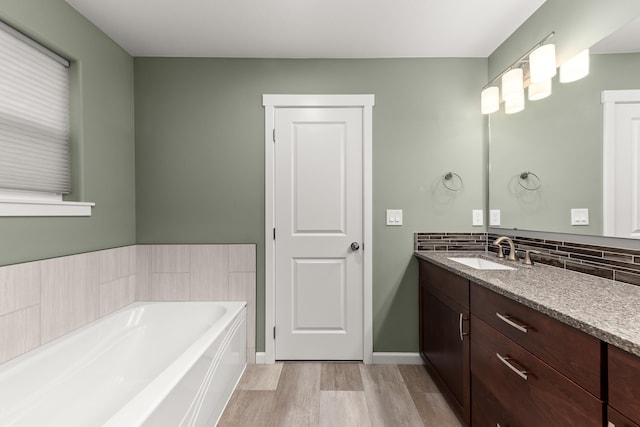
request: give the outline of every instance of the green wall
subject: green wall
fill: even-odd
[[[264,275],[264,113],[261,94],[323,93],[327,94],[356,93],[375,95],[373,144],[373,233],[374,351],[417,351],[417,266],[412,256],[414,231],[484,231],[483,227],[471,228],[471,209],[483,209],[485,192],[483,135],[484,119],[479,113],[479,90],[487,79],[487,59],[383,59],[319,60],[135,58],[137,243],[258,243],[257,351],[264,348]],[[440,177],[449,170],[459,173],[464,178],[465,190],[454,194],[443,189]],[[387,228],[383,223],[387,208],[404,209],[404,226]]]
[[[0,265],[65,255],[131,244],[135,244],[135,212],[133,60],[127,53],[62,0],[0,0],[0,19],[15,27],[71,60],[71,91],[72,181],[73,189],[69,199],[96,203],[91,217],[71,218],[0,218]]]

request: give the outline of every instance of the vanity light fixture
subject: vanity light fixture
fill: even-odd
[[[482,114],[489,114],[498,111],[500,102],[499,93],[499,88],[496,86],[491,86],[484,89],[481,94],[481,110]]]
[[[510,115],[523,110],[525,105],[524,88],[531,84],[531,66],[540,70],[535,72],[537,81],[533,84],[540,84],[529,90],[529,100],[541,99],[550,95],[551,91],[551,78],[556,74],[555,57],[555,46],[551,44],[545,45],[546,41],[556,33],[552,32],[484,86],[481,95],[481,114],[488,114],[498,111],[500,102],[505,101],[505,112]],[[498,79],[501,83],[501,93],[497,83]],[[533,60],[534,65],[530,64]]]
[[[524,74],[522,68],[514,68],[506,72],[502,77],[502,97],[505,102],[509,101],[514,99],[523,97],[524,85]]]
[[[589,49],[585,49],[573,57],[568,60],[560,66],[560,75],[559,79],[561,83],[573,82],[582,78],[589,74]]]
[[[552,91],[552,79],[548,79],[538,83],[531,82],[528,88],[528,98],[530,101],[534,101],[543,99],[551,95]]]
[[[531,83],[536,84],[545,82],[555,76],[557,72],[555,49],[555,44],[546,44],[535,49],[529,56],[529,61],[530,79]]]
[[[524,93],[521,91],[521,95],[517,97],[505,100],[505,114],[513,114],[519,112],[523,110],[525,105],[525,100]]]

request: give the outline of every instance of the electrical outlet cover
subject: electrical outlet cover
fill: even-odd
[[[483,224],[483,210],[473,210],[472,213],[472,225],[475,226],[482,226]]]
[[[493,226],[500,226],[501,224],[501,211],[498,209],[494,209],[490,210],[490,225]]]

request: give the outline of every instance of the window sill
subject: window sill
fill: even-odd
[[[0,217],[29,217],[34,216],[45,217],[56,216],[60,217],[73,216],[91,216],[92,208],[96,204],[89,202],[73,202],[58,200],[37,200],[0,198]]]

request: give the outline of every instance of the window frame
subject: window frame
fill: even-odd
[[[42,191],[20,190],[0,187],[0,217],[58,216],[91,216],[92,208],[96,204],[91,202],[65,201],[61,193]],[[70,65],[70,61],[54,52],[42,44],[4,22],[0,21],[0,30],[8,33],[44,54],[54,59],[68,68]],[[71,164],[69,164],[69,173],[71,173]],[[69,107],[69,115],[73,109]]]

